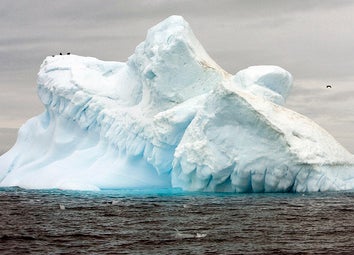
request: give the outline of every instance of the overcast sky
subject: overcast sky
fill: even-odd
[[[194,32],[211,57],[223,68],[233,74],[240,70],[249,66],[266,64],[279,65],[294,75],[294,86],[286,106],[309,117],[326,129],[342,144],[354,154],[354,95],[354,1],[336,0],[253,0],[242,1],[232,0],[199,0],[195,1],[173,0],[94,0],[65,0],[57,1],[35,0],[1,0],[0,11],[0,154],[10,148],[15,141],[17,129],[28,119],[42,112],[43,108],[36,94],[36,75],[43,60],[47,55],[70,52],[78,55],[91,56],[104,60],[126,61],[133,52],[138,43],[144,40],[147,29],[169,16],[175,14],[182,15],[190,24]],[[325,89],[327,84],[332,84],[332,89]]]

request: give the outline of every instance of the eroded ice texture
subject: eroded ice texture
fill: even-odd
[[[149,30],[145,41],[138,45],[134,53],[126,63],[101,61],[91,57],[82,57],[74,55],[47,57],[41,66],[38,76],[38,94],[46,109],[44,113],[27,121],[20,129],[16,143],[10,151],[0,157],[0,186],[20,186],[26,188],[52,188],[90,190],[114,188],[143,188],[180,187],[186,190],[233,192],[271,192],[345,190],[354,188],[354,178],[353,156],[337,143],[335,139],[311,120],[282,106],[291,89],[292,77],[286,70],[276,66],[253,66],[240,71],[235,75],[228,74],[211,59],[195,37],[187,22],[181,16],[171,16]]]

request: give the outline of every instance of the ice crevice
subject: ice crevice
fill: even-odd
[[[20,128],[16,143],[9,151],[0,157],[0,186],[17,186],[36,189],[49,188],[91,190],[115,188],[180,188],[189,191],[228,192],[308,192],[334,190],[352,190],[354,186],[354,158],[330,134],[308,118],[283,106],[292,86],[293,78],[289,72],[280,67],[272,65],[247,67],[233,75],[226,72],[212,60],[194,35],[188,23],[181,16],[172,16],[148,30],[145,41],[139,44],[126,62],[102,61],[95,58],[72,55],[48,57],[43,61],[38,74],[38,95],[45,108],[44,113],[29,120]]]

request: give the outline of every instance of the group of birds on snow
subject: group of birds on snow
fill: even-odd
[[[72,53],[69,52],[65,55],[70,55]],[[60,52],[59,55],[64,55],[64,54]],[[52,57],[55,57],[57,55],[52,55]]]

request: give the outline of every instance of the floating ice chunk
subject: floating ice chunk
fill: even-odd
[[[113,205],[118,205],[119,203],[119,201],[115,200],[113,200],[109,203]]]
[[[196,233],[196,236],[194,237],[199,238],[204,238],[208,235],[205,233]]]
[[[186,239],[195,238],[196,236],[195,234],[189,233],[181,232],[177,229],[175,229],[176,233],[175,232],[175,237],[179,239]]]

